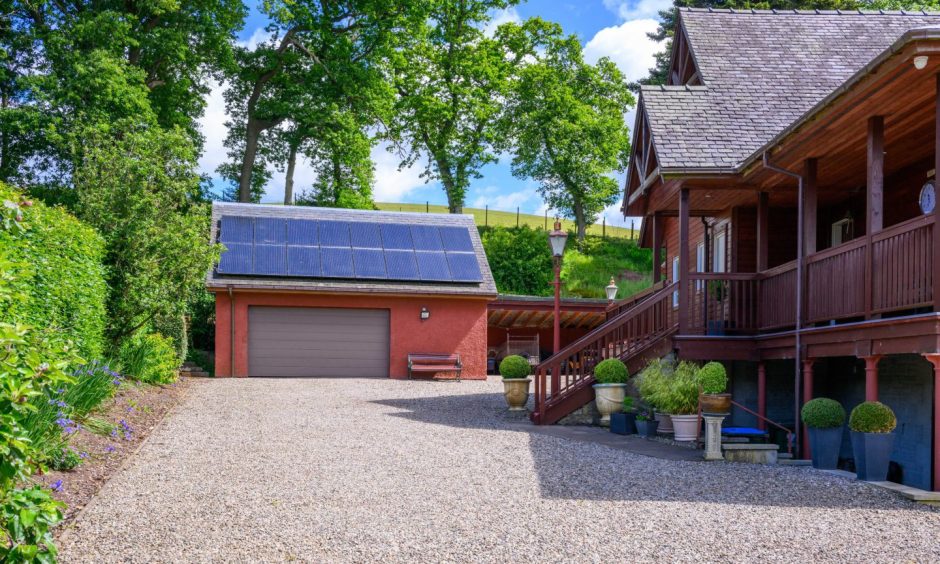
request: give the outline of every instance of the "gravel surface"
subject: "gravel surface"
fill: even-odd
[[[186,399],[155,431],[140,453],[106,485],[61,538],[61,557],[64,562],[397,561],[420,562],[592,561],[936,561],[940,556],[940,512],[866,485],[805,468],[659,460],[598,445],[527,433],[517,418],[506,417],[500,381],[451,383],[354,380],[243,379],[194,381]]]

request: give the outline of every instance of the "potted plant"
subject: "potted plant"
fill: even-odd
[[[725,393],[728,381],[726,370],[723,364],[716,362],[709,362],[700,368],[696,375],[701,388],[701,393],[699,397],[702,413],[724,415],[731,411],[731,394]]]
[[[693,441],[697,439],[699,434],[700,420],[698,412],[699,402],[699,381],[696,377],[699,367],[692,363],[684,361],[677,365],[674,375],[669,379],[661,400],[660,406],[668,412],[674,428],[674,437],[676,441]]]
[[[618,359],[612,358],[601,361],[595,366],[594,377],[597,383],[593,385],[595,392],[595,401],[597,409],[601,416],[600,425],[605,426],[610,426],[610,414],[622,411],[626,389],[626,383],[629,375],[624,363]]]
[[[645,367],[637,380],[637,387],[641,398],[650,408],[658,424],[658,429],[660,433],[670,434],[674,431],[670,417],[662,410],[660,403],[664,395],[670,379],[674,371],[674,364],[666,359],[653,359]]]
[[[528,400],[530,381],[529,375],[531,367],[528,361],[519,355],[511,355],[504,358],[499,365],[499,372],[503,379],[504,389],[504,396],[509,407],[509,411],[524,411]]]
[[[637,413],[635,424],[639,435],[645,438],[649,438],[656,435],[659,422],[655,420],[651,411],[647,410],[643,410]]]
[[[827,398],[815,398],[806,403],[801,410],[801,419],[808,428],[812,462],[813,467],[821,469],[837,469],[838,458],[843,436],[843,429],[846,413],[840,402]]]
[[[623,398],[623,405],[622,412],[618,413],[612,413],[610,416],[610,431],[617,434],[626,435],[634,434],[637,432],[635,423],[636,423],[637,412],[634,409],[634,398],[628,395]]]
[[[856,469],[857,479],[871,481],[884,481],[887,476],[890,458],[894,442],[894,436],[893,431],[896,426],[896,418],[894,412],[887,406],[879,402],[864,402],[853,409],[850,415],[849,422]]]

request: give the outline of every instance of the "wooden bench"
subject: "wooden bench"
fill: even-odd
[[[457,381],[461,380],[462,363],[459,354],[412,353],[408,355],[408,375],[409,379],[413,379],[413,374],[417,372],[433,373],[442,372],[455,372]]]

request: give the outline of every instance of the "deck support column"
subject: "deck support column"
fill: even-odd
[[[934,219],[933,233],[932,264],[932,287],[933,309],[936,312],[940,312],[940,227],[940,206],[935,205],[933,213]],[[935,188],[940,188],[937,181],[940,176],[940,134],[940,73],[936,77],[935,122],[935,157],[934,164],[935,174],[934,176]]]
[[[814,366],[816,359],[805,359],[803,362],[802,404],[804,405],[810,401],[813,397],[814,377]],[[811,456],[810,441],[807,425],[802,424],[802,434],[803,438],[802,443],[803,458],[808,460]]]
[[[934,371],[933,409],[932,450],[933,471],[932,482],[932,491],[940,491],[940,354],[925,354],[924,357],[932,364]]]
[[[867,149],[867,177],[866,198],[867,202],[866,239],[866,265],[864,281],[865,294],[864,299],[866,319],[871,319],[873,299],[872,292],[872,271],[873,265],[872,236],[883,229],[883,194],[884,172],[884,116],[871,116],[868,122]]]
[[[758,373],[757,378],[757,411],[759,416],[758,421],[758,428],[765,431],[767,427],[765,419],[766,417],[766,405],[767,401],[766,390],[766,369],[765,364],[762,360],[757,366]]]
[[[662,278],[662,272],[661,268],[662,262],[662,257],[663,219],[658,214],[653,217],[652,225],[653,231],[653,252],[652,256],[653,264],[653,284],[660,282]]]
[[[689,324],[689,286],[688,281],[690,269],[689,264],[690,243],[689,239],[690,235],[689,220],[690,212],[689,205],[689,188],[681,188],[679,198],[679,284],[678,289],[679,293],[678,308],[679,333],[683,335],[688,334]]]
[[[862,357],[865,362],[865,401],[878,401],[878,363],[882,357],[878,355],[873,355]]]
[[[757,272],[762,272],[768,268],[769,238],[769,196],[767,192],[759,192],[757,206],[757,255],[756,268]]]
[[[803,223],[805,256],[809,256],[817,251],[817,204],[818,200],[817,193],[817,159],[813,158],[809,158],[804,161],[803,180],[804,178],[804,219]]]

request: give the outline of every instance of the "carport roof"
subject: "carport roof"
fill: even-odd
[[[224,216],[256,217],[284,219],[308,219],[404,225],[420,225],[466,227],[469,231],[474,253],[480,268],[482,282],[472,283],[369,280],[242,275],[232,275],[220,274],[215,266],[208,272],[206,284],[209,291],[227,290],[294,291],[325,293],[339,293],[440,295],[496,297],[497,290],[473,216],[465,215],[375,211],[310,207],[214,202],[212,210],[211,239],[213,243],[218,243],[220,219]]]

